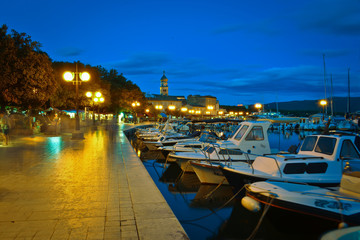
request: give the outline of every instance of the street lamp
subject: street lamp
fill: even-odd
[[[104,98],[102,96],[101,92],[94,92],[96,93],[91,92],[87,92],[86,95],[88,98],[92,98],[93,106],[93,125],[95,128],[95,103],[102,102],[100,103],[104,102]],[[94,98],[91,97],[95,96],[94,97]]]
[[[135,109],[136,107],[140,106],[140,103],[136,101],[132,103],[132,107],[134,108],[134,112],[136,116],[136,121],[137,119],[137,115]]]
[[[255,106],[256,109],[257,107],[258,111],[259,112],[260,112],[262,107],[262,104],[258,103],[256,103]]]
[[[78,132],[80,129],[80,124],[78,110],[78,87],[81,83],[82,81],[85,82],[89,81],[90,79],[90,74],[86,72],[78,72],[78,62],[76,62],[76,67],[75,72],[70,72],[68,71],[63,74],[63,77],[65,81],[72,82],[76,87],[76,96],[75,103],[76,107],[75,126],[75,131],[77,131],[77,133],[73,133],[73,136],[71,137],[76,138],[83,139],[83,134]]]
[[[161,105],[155,105],[155,109],[160,110],[164,109],[163,108],[163,106]]]
[[[324,114],[325,116],[325,106],[327,105],[327,101],[325,100],[320,100],[320,104],[323,108],[323,120],[322,118],[323,122],[325,118]]]

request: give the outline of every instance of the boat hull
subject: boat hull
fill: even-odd
[[[211,164],[194,161],[191,161],[191,164],[192,168],[196,174],[202,184],[214,184],[219,185],[217,184],[229,185],[229,183],[223,174],[218,164]]]
[[[352,226],[359,225],[360,223],[360,210],[358,207],[358,211],[347,215],[343,209],[342,210],[336,199],[324,199],[320,197],[315,199],[311,202],[306,200],[307,204],[300,204],[296,202],[284,200],[279,198],[274,197],[270,201],[270,197],[263,194],[251,191],[247,191],[246,195],[265,205],[269,205],[272,207],[276,208],[276,214],[280,214],[279,211],[283,212],[299,214],[326,220],[330,222],[330,224],[338,224],[344,222]],[[297,199],[301,202],[301,197]],[[317,206],[322,206],[322,208]],[[274,209],[271,210],[274,212]]]

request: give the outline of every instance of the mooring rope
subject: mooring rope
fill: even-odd
[[[253,239],[258,231],[261,224],[264,218],[272,203],[274,199],[274,198],[270,193],[269,199],[270,199],[268,203],[265,207],[263,212],[255,228],[251,234],[247,239],[248,240],[249,240]]]
[[[184,222],[184,223],[188,222],[197,221],[212,215],[213,214],[217,212],[223,208],[233,200],[240,192],[244,189],[245,185],[237,192],[226,202],[220,207],[219,208],[212,211],[211,213],[201,217],[193,219],[185,220],[180,220],[180,222]]]

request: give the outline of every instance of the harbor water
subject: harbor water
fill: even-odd
[[[234,193],[231,186],[223,185],[218,186],[212,185],[201,185],[195,173],[190,173],[182,174],[181,170],[176,163],[170,164],[164,164],[164,158],[160,152],[145,150],[141,151],[137,149],[136,141],[131,142],[149,173],[188,235],[190,239],[202,240],[203,239],[319,239],[323,233],[333,229],[337,226],[331,226],[325,222],[300,215],[290,214],[279,216],[272,213],[271,208],[265,213],[262,211],[255,213],[249,211],[241,205],[240,198],[234,197]],[[298,146],[306,136],[316,132],[276,131],[269,130],[269,138],[271,149],[279,151],[287,151],[291,145]]]

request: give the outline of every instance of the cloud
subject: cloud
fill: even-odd
[[[248,22],[244,24],[224,25],[220,27],[213,30],[212,33],[214,35],[230,33],[235,32],[256,33],[262,33],[268,35],[274,35],[279,34],[280,31],[270,23],[273,23],[273,20],[267,19],[263,21],[253,22]]]
[[[326,50],[310,49],[306,49],[301,51],[300,50],[300,54],[307,56],[313,56],[318,57],[322,55],[324,53],[327,58],[330,57],[330,58],[337,57],[341,57],[350,55],[353,52],[349,49],[330,49]]]
[[[213,79],[208,81],[197,81],[185,88],[177,88],[177,90],[198,92],[215,96],[222,99],[227,99],[234,104],[234,99],[244,103],[250,103],[254,101],[271,102],[278,100],[279,101],[314,99],[319,99],[324,97],[325,93],[325,86],[323,73],[321,67],[309,66],[296,66],[298,67],[276,68],[269,68],[259,72],[250,72],[244,75],[240,78],[218,81]],[[333,92],[335,96],[343,96],[347,94],[347,82],[341,80],[347,78],[347,72],[336,71],[333,75]],[[352,92],[357,93],[360,89],[358,82],[359,77],[355,76],[353,80]],[[327,76],[327,96],[330,96],[330,76]]]
[[[84,51],[84,50],[74,47],[66,47],[58,49],[57,48],[56,52],[59,56],[66,57],[72,57],[81,55]]]
[[[335,0],[319,0],[317,1],[313,1],[303,9],[299,10],[298,14],[296,14],[295,18],[297,21],[300,28],[304,30],[309,30],[318,31],[330,34],[353,35],[360,35],[360,1],[348,0],[339,1]]]
[[[127,59],[125,60],[114,63],[111,63],[112,67],[124,69],[130,69],[134,70],[139,69],[147,69],[155,67],[167,65],[171,61],[169,56],[165,53],[157,52],[141,52],[143,53],[138,53],[134,54]]]

